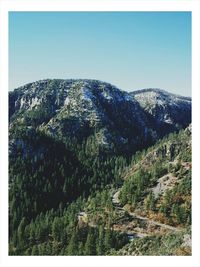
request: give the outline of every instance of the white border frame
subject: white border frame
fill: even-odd
[[[0,217],[0,267],[27,267],[46,266],[51,267],[58,266],[80,266],[84,267],[103,266],[113,266],[117,267],[128,266],[148,266],[159,267],[163,266],[186,267],[200,267],[200,232],[199,228],[200,224],[200,214],[199,210],[200,198],[199,193],[200,183],[198,159],[200,148],[200,135],[198,117],[200,109],[200,52],[200,2],[197,0],[162,0],[158,1],[146,0],[96,0],[86,0],[53,1],[45,0],[36,1],[1,0],[0,3],[0,81],[0,143]],[[96,256],[8,256],[8,129],[8,47],[8,11],[106,11],[192,11],[192,104],[193,108],[192,121],[192,127],[193,133],[192,137],[193,161],[193,173],[192,177],[193,181],[192,204],[193,208],[192,217],[192,256],[136,256],[138,257],[131,256],[127,257],[121,256],[102,256],[97,258]]]

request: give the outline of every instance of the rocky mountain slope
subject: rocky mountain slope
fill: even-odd
[[[182,130],[177,134],[170,134],[169,137],[164,138],[153,147],[143,154],[134,159],[133,163],[124,176],[125,181],[120,191],[119,197],[123,204],[129,204],[134,206],[131,208],[137,211],[137,208],[140,214],[145,214],[145,207],[153,205],[152,212],[158,213],[160,212],[166,215],[166,220],[172,223],[173,219],[175,224],[181,224],[172,217],[170,220],[170,212],[166,210],[165,202],[166,202],[165,196],[168,194],[177,194],[177,190],[184,184],[183,187],[191,186],[191,131],[191,125],[184,130]],[[186,192],[184,196],[177,196],[173,198],[179,198],[179,204],[181,205],[188,200],[190,203],[190,197],[191,193],[189,189],[188,193],[189,195],[187,199]],[[165,220],[164,216],[163,218],[160,218],[161,222]],[[173,207],[168,206],[167,209],[171,209]],[[142,175],[142,181],[139,179]],[[164,209],[162,205],[165,205]],[[153,218],[153,213],[151,215]]]
[[[119,229],[122,231],[128,231],[137,235],[142,233],[144,238],[135,239],[129,244],[116,253],[119,255],[191,255],[191,177],[191,125],[184,130],[182,130],[177,134],[171,134],[143,153],[133,162],[124,176],[125,180],[122,187],[115,193],[115,199],[114,204],[116,208],[120,207],[130,216],[128,222],[115,224],[115,229]],[[135,223],[138,219],[140,222]]]
[[[150,88],[132,92],[131,94],[139,103],[141,107],[155,118],[158,124],[162,125],[163,121],[164,122],[168,124],[180,124],[184,121],[185,115],[186,117],[185,127],[186,125],[187,127],[188,123],[187,117],[189,112],[191,112],[191,98],[172,94],[160,89],[152,89]]]
[[[131,93],[124,92],[110,84],[94,80],[44,80],[25,85],[9,93],[9,238],[11,255],[108,255],[112,249],[117,250],[122,249],[129,239],[126,232],[120,231],[119,219],[121,212],[128,213],[128,218],[132,218],[131,212],[137,213],[137,219],[139,226],[144,227],[149,220],[155,221],[154,226],[160,228],[164,224],[168,225],[166,229],[190,225],[190,185],[189,181],[191,172],[190,128],[184,130],[191,121],[191,99],[173,95],[157,89],[149,89]],[[118,189],[118,204],[123,206],[117,207],[116,203],[112,202],[113,194]],[[173,133],[166,140],[165,136],[171,132],[177,132],[182,129],[180,134]],[[172,201],[178,201],[171,211]],[[135,220],[131,225],[126,225],[134,230]],[[159,141],[154,148],[149,147]],[[172,162],[170,166],[166,166],[168,161]],[[137,235],[143,237],[142,232]],[[139,207],[144,211],[142,214]],[[143,217],[147,218],[144,223]]]
[[[44,80],[25,85],[9,93],[10,134],[12,129],[21,125],[28,127],[33,127],[63,141],[68,137],[72,137],[81,142],[92,136],[97,147],[101,149],[118,153],[131,153],[152,144],[158,139],[170,132],[186,127],[191,122],[191,99],[173,95],[161,90],[154,89],[150,89],[129,93],[122,91],[110,84],[94,80]]]

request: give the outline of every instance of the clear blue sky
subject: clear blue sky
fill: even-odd
[[[144,88],[161,88],[179,94],[188,96],[191,95],[191,12],[10,12],[9,19],[9,86],[11,90],[23,84],[41,79],[50,78],[82,78],[97,79],[109,82],[124,90],[131,91]]]

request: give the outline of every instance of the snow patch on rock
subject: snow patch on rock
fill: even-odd
[[[113,98],[113,96],[109,93],[111,92],[107,91],[104,90],[101,94],[104,98],[108,100],[112,100]]]
[[[31,99],[30,109],[31,109],[36,106],[37,106],[41,103],[41,99],[40,99],[36,97]]]
[[[68,98],[67,96],[64,102],[64,106],[65,104],[67,106],[70,102],[69,96]]]
[[[82,100],[85,100],[90,102],[91,101],[92,101],[93,96],[90,90],[90,89],[85,86],[83,86],[80,91],[81,93]]]

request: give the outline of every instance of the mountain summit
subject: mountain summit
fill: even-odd
[[[92,136],[93,136],[97,145],[102,148],[119,153],[136,151],[154,143],[157,139],[162,137],[166,134],[186,127],[191,121],[191,98],[177,96],[158,89],[146,89],[130,93],[123,91],[108,83],[95,80],[60,80],[54,79],[34,82],[23,86],[9,93],[10,121],[11,129],[16,126],[22,125],[26,127],[32,127],[44,132],[49,135],[63,140],[72,137],[81,142]]]
[[[184,116],[185,116],[187,112],[191,112],[191,98],[177,95],[169,93],[166,91],[159,89],[152,88],[148,89],[145,89],[136,91],[130,94],[137,100],[142,108],[154,117],[156,118],[157,122],[162,122],[163,121],[169,124],[173,124],[176,119],[176,123],[180,123],[184,121]]]

